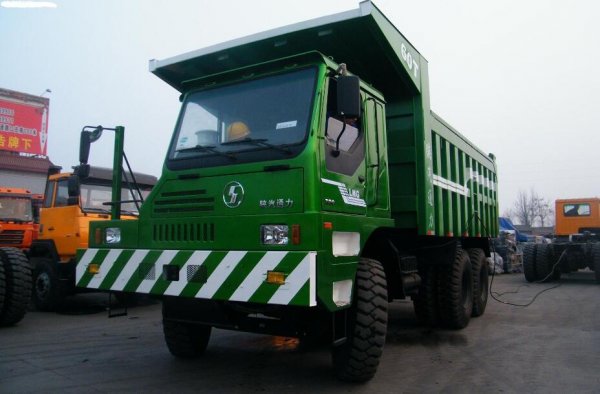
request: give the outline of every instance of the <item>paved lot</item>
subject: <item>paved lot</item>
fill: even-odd
[[[328,349],[300,349],[294,339],[215,330],[206,354],[201,360],[183,361],[171,357],[163,341],[159,303],[150,302],[130,309],[127,317],[106,319],[105,296],[90,294],[73,297],[64,312],[57,314],[31,311],[17,327],[0,329],[0,393],[34,392],[38,393],[129,392],[325,392],[487,392],[600,392],[600,285],[594,284],[592,272],[577,272],[562,280],[559,287],[543,293],[527,308],[513,307],[490,300],[485,316],[475,319],[462,331],[428,330],[416,325],[410,302],[394,304],[391,311],[391,322],[383,358],[377,375],[371,382],[360,385],[340,383],[332,377]],[[503,294],[500,299],[516,303],[527,303],[540,291],[555,284],[527,284],[520,274],[496,276],[492,291]]]

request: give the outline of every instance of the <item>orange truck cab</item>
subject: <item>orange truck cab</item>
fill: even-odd
[[[35,195],[28,190],[20,188],[0,187],[0,247],[12,247],[20,249],[24,251],[28,251],[32,243],[38,236],[38,225],[36,222],[36,213],[34,201]]]
[[[106,204],[111,201],[112,185],[112,170],[98,167],[90,167],[89,173],[85,178],[70,172],[60,172],[57,168],[49,174],[40,215],[40,229],[38,239],[31,244],[30,257],[34,268],[33,279],[34,286],[33,300],[38,310],[54,310],[59,306],[65,296],[75,294],[75,250],[88,248],[89,222],[110,219],[111,206]],[[134,173],[136,184],[125,179],[122,186],[122,200],[127,202],[121,204],[121,219],[137,219],[138,209],[142,201],[150,192],[156,181],[156,177],[144,174]]]
[[[600,198],[579,198],[577,199],[562,199],[556,200],[555,205],[556,220],[555,229],[555,235],[560,237],[563,236],[568,236],[576,234],[582,234],[586,232],[600,234]]]

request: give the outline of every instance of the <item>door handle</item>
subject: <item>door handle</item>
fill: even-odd
[[[53,231],[55,228],[52,226],[48,228],[48,231]]]

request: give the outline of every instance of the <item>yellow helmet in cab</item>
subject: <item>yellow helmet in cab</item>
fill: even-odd
[[[227,129],[227,140],[232,141],[239,140],[247,137],[251,133],[248,127],[245,123],[240,121],[237,121],[230,124]]]

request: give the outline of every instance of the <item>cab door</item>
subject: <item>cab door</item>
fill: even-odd
[[[81,212],[79,205],[69,205],[68,186],[68,178],[64,178],[48,182],[47,194],[41,214],[40,221],[42,225],[42,230],[39,239],[49,239],[53,241],[61,261],[65,261],[74,256],[76,251],[79,246],[81,234],[79,232],[79,219]]]
[[[327,108],[324,121],[324,136],[320,139],[321,167],[321,186],[322,194],[321,207],[323,211],[329,211],[352,214],[366,215],[365,191],[366,171],[365,162],[366,140],[365,134],[366,124],[364,116],[357,119],[344,119],[336,116],[337,90],[335,78],[328,78]],[[363,96],[360,101],[365,101]]]

